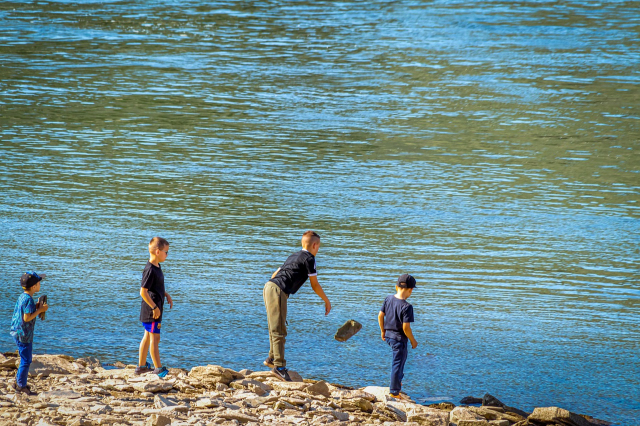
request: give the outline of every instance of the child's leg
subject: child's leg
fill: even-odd
[[[150,337],[150,352],[153,363],[155,368],[159,368],[163,366],[160,361],[159,347],[160,337],[160,333],[149,333]]]
[[[22,388],[27,385],[28,374],[30,365],[32,361],[32,343],[23,343],[16,341],[20,357],[20,364],[17,372],[16,379],[17,386]]]
[[[147,361],[147,355],[149,351],[150,339],[150,333],[145,330],[145,332],[139,348],[139,359],[138,366],[142,366],[141,367],[145,365]]]
[[[266,284],[263,290],[263,298],[265,306],[267,313],[268,331],[269,335],[269,346],[270,344],[268,358],[273,361],[274,357],[274,353],[273,348],[274,348],[272,335],[271,334],[271,316],[269,313],[269,304],[266,291],[269,284]]]
[[[391,347],[393,352],[393,356],[391,377],[390,384],[390,393],[396,395],[400,392],[404,366],[408,352],[407,348],[407,344],[394,339],[388,338],[387,341]]]
[[[287,300],[288,296],[276,285],[268,282],[265,288],[264,295],[268,318],[271,347],[273,354],[274,365],[277,367],[282,367],[286,366],[286,361],[284,357],[285,351],[285,344],[287,333],[286,326]]]

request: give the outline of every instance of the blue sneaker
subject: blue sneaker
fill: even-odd
[[[159,375],[157,376],[161,378],[162,378],[166,377],[169,372],[169,371],[164,365],[163,367],[154,369],[153,374]]]

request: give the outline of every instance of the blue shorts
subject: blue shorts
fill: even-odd
[[[142,324],[147,332],[155,334],[160,334],[161,323],[159,322],[143,322]]]

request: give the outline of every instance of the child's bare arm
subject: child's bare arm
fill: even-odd
[[[381,337],[383,341],[385,340],[384,321],[385,316],[384,312],[380,311],[378,315],[378,321],[380,328],[381,333]]]
[[[29,322],[36,318],[41,312],[46,312],[49,308],[48,304],[43,304],[43,305],[37,308],[34,312],[30,314],[24,313],[23,316],[23,321],[25,322]]]
[[[325,303],[325,315],[329,314],[331,310],[331,304],[328,298],[325,294],[324,291],[320,285],[318,281],[317,276],[311,276],[310,278],[309,276],[311,286],[313,290]]]
[[[410,323],[403,323],[403,331],[410,341],[413,349],[415,349],[416,348],[418,344],[413,335],[411,328]]]
[[[170,305],[170,309],[172,309],[173,305],[173,301],[170,295],[168,294],[170,293],[165,292],[165,297],[169,303]]]
[[[149,294],[148,289],[142,287],[140,290],[140,294],[143,299],[153,310],[153,318],[157,320],[160,316],[160,308],[155,305]]]
[[[279,268],[272,274],[271,279],[273,279],[281,269],[282,268]]]

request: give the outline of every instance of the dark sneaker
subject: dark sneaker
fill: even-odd
[[[33,392],[32,392],[28,385],[23,387],[16,386],[15,389],[16,393],[22,393],[28,396],[33,396],[38,394]]]
[[[152,373],[158,375],[158,377],[163,378],[167,376],[168,372],[169,372],[167,368],[163,366],[164,367],[159,368],[155,368]]]
[[[271,371],[279,378],[282,380],[290,382],[292,381],[288,373],[288,370],[284,367],[273,367]]]
[[[139,375],[151,372],[152,370],[151,366],[149,362],[145,362],[147,363],[143,366],[140,366],[136,367],[135,372],[136,375]]]
[[[268,357],[267,357],[263,363],[266,366],[270,368],[274,368],[276,366],[273,364],[274,360],[272,358]]]

